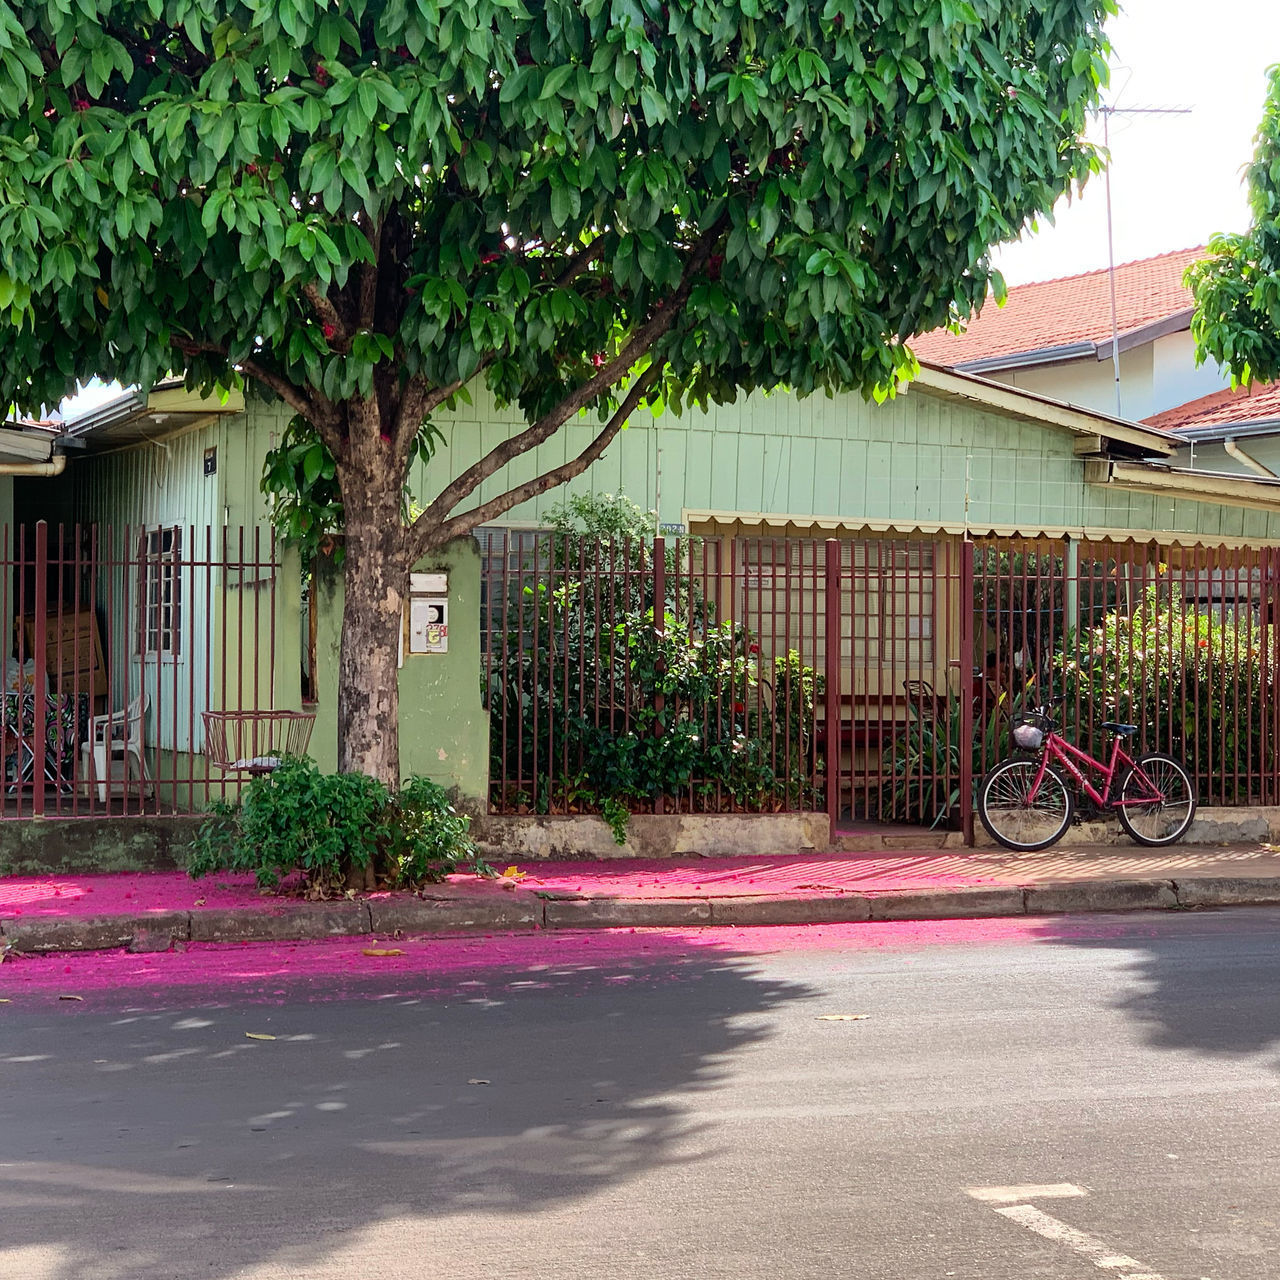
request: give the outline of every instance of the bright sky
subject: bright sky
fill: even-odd
[[[1214,232],[1245,230],[1249,217],[1240,171],[1252,156],[1254,135],[1262,113],[1267,67],[1280,61],[1280,4],[1273,0],[1130,0],[1108,26],[1114,49],[1112,83],[1105,100],[1118,107],[1191,107],[1193,113],[1181,117],[1111,117],[1111,180],[1116,262],[1122,262],[1204,243]],[[1075,203],[1059,202],[1055,227],[1042,222],[1040,232],[998,252],[997,262],[1011,285],[1107,266],[1105,180],[1098,174]],[[1093,133],[1101,141],[1101,122]]]

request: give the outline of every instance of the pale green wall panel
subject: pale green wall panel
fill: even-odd
[[[713,485],[713,437],[707,432],[688,432],[687,437],[686,465],[684,475],[684,494],[687,506],[692,509],[711,509],[714,504],[712,489]]]
[[[783,473],[787,483],[787,496],[785,510],[791,511],[803,510],[805,503],[814,503],[818,487],[816,467],[817,453],[817,441],[811,437],[798,436],[791,439],[788,459]]]

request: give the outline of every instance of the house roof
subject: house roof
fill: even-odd
[[[967,372],[922,364],[919,374],[909,387],[917,386],[940,398],[971,403],[998,415],[1066,431],[1076,437],[1080,455],[1103,453],[1133,457],[1171,456],[1177,442],[1151,426],[1113,417],[1095,410],[1084,408]]]
[[[1111,358],[1111,272],[1105,269],[1009,288],[1005,306],[999,308],[989,299],[960,335],[941,329],[917,337],[910,346],[921,361],[977,372],[1086,357]],[[1115,273],[1117,331],[1121,350],[1188,327],[1193,303],[1191,292],[1181,283],[1186,267],[1206,253],[1202,246],[1117,265]]]
[[[1280,431],[1280,383],[1221,390],[1164,411],[1145,420],[1147,425],[1166,431],[1178,432],[1247,425],[1263,422],[1275,423]]]
[[[87,412],[70,419],[64,424],[67,437],[93,448],[118,447],[151,441],[191,427],[205,424],[220,414],[243,412],[244,396],[237,391],[223,399],[186,391],[182,377],[170,377],[161,381],[146,395],[136,389],[123,390],[119,395]]]
[[[0,424],[0,463],[42,463],[51,459],[58,433],[47,425],[21,420],[10,420]]]

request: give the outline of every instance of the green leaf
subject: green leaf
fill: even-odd
[[[323,445],[317,440],[306,452],[303,459],[303,473],[305,485],[310,488],[325,470],[326,452]]]

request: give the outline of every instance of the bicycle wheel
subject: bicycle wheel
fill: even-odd
[[[1011,758],[998,764],[988,773],[979,790],[977,809],[983,825],[995,840],[1012,851],[1029,852],[1046,848],[1061,838],[1070,824],[1074,808],[1074,798],[1063,777],[1052,767],[1045,768],[1041,784],[1032,799],[1031,791],[1041,766],[1037,759]]]
[[[1185,835],[1195,815],[1197,805],[1193,783],[1185,767],[1177,759],[1162,753],[1147,753],[1135,762],[1136,767],[1127,774],[1120,787],[1117,810],[1120,823],[1132,839],[1140,845],[1160,847],[1174,843]],[[1151,803],[1135,803],[1149,799]]]

